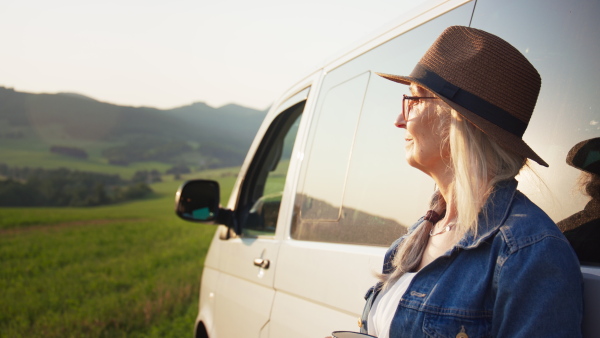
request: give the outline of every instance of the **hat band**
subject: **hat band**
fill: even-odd
[[[417,80],[438,94],[463,107],[475,114],[483,118],[509,132],[521,138],[527,128],[527,124],[515,117],[505,110],[447,81],[433,71],[431,71],[419,63],[415,67],[411,75],[413,79]]]

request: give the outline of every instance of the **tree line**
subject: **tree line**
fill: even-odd
[[[102,156],[107,159],[109,163],[117,165],[127,165],[132,162],[156,161],[169,163],[175,157],[184,153],[195,150],[186,142],[182,141],[170,141],[155,137],[141,137],[129,141],[127,144],[108,148],[102,151]]]
[[[118,175],[114,175],[65,169],[50,169],[20,167],[10,167],[4,164],[0,164],[0,175],[4,177],[0,182],[0,206],[46,206],[59,207],[72,206],[76,207],[105,205],[149,197],[153,192],[148,183],[160,180],[160,175],[153,171],[143,171],[137,172],[132,180],[124,180]]]

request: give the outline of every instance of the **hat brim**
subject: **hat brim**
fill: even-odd
[[[455,103],[437,92],[417,79],[407,76],[402,76],[375,72],[376,74],[388,80],[402,84],[409,85],[413,83],[431,92],[459,113],[463,117],[487,135],[493,140],[505,148],[533,160],[544,167],[550,166],[538,155],[519,137],[505,130],[493,123],[485,119],[465,108]]]

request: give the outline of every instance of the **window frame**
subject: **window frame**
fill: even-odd
[[[274,118],[270,121],[269,125],[260,142],[244,175],[240,185],[239,193],[236,200],[236,205],[234,215],[235,221],[235,231],[238,236],[248,238],[274,238],[276,234],[276,228],[272,233],[256,235],[251,235],[244,232],[244,224],[254,203],[264,196],[264,190],[271,170],[267,169],[269,162],[279,164],[283,150],[284,141],[290,129],[299,119],[302,120],[310,87],[308,87],[294,95],[279,106],[279,111]],[[276,152],[272,152],[273,147],[280,141],[282,149]],[[289,169],[285,177],[285,181],[289,180]],[[299,129],[296,133],[294,144],[298,137]],[[281,204],[278,213],[281,212]]]

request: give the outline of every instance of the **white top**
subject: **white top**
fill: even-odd
[[[392,321],[400,300],[406,291],[413,278],[416,273],[405,273],[388,289],[379,293],[369,313],[367,326],[368,328],[368,334],[376,336],[379,338],[388,338],[391,324]]]

